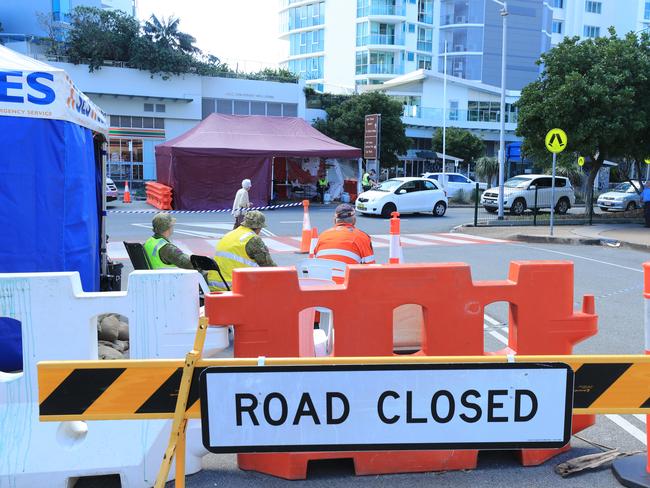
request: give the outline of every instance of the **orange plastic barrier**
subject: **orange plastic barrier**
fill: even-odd
[[[151,205],[162,210],[172,210],[172,188],[168,186],[155,182],[146,182],[146,195],[147,197],[146,202]]]
[[[422,348],[416,354],[433,355],[484,355],[484,309],[490,303],[503,301],[510,302],[509,351],[524,354],[572,354],[573,345],[597,333],[597,317],[594,313],[593,296],[585,296],[582,312],[573,311],[573,263],[560,261],[528,262],[511,262],[508,280],[472,282],[470,266],[460,263],[381,265],[348,265],[345,284],[300,289],[294,268],[271,268],[239,269],[234,272],[232,292],[205,296],[206,313],[212,324],[235,324],[234,357],[282,357],[313,356],[313,307],[324,307],[332,310],[335,330],[334,356],[387,356],[393,354],[393,310],[403,304],[417,304],[423,308]],[[334,452],[318,453],[238,454],[238,462],[241,469],[257,471],[289,479],[306,478],[308,460],[353,458],[356,474],[373,474],[471,469],[476,467],[478,450],[444,451]],[[523,450],[522,457],[523,464],[534,464],[556,454],[557,450]],[[574,433],[593,422],[593,416],[582,416],[574,426]]]

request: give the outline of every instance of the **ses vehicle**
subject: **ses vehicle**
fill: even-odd
[[[432,179],[437,181],[444,187],[447,192],[449,197],[455,197],[462,190],[466,195],[470,195],[475,192],[476,182],[460,173],[445,173],[437,172],[431,173],[430,172],[422,174],[422,177]],[[487,189],[487,183],[479,183],[479,189],[483,190]]]
[[[385,218],[390,218],[392,212],[397,211],[401,213],[432,212],[434,216],[444,216],[448,203],[446,192],[441,188],[439,183],[430,179],[414,177],[401,177],[387,180],[383,182],[374,189],[361,193],[356,200],[356,211],[365,214],[378,214]]]
[[[521,215],[528,209],[536,209],[551,208],[552,177],[547,175],[520,175],[509,179],[504,184],[504,209],[515,215]],[[570,182],[566,177],[556,177],[554,207],[557,214],[565,214],[575,203],[575,194]],[[498,208],[499,187],[494,187],[485,191],[481,198],[481,204],[489,213],[496,213]]]
[[[118,196],[118,191],[116,186],[112,179],[107,177],[106,180],[106,201],[109,202],[117,200]]]
[[[610,191],[600,195],[597,200],[597,204],[602,211],[627,211],[642,207],[641,195],[640,194],[643,189],[636,180],[632,183],[628,182],[620,183]]]

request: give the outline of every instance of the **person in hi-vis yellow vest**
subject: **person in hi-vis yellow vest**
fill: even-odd
[[[266,227],[264,215],[258,211],[250,211],[245,214],[242,224],[222,237],[217,243],[214,258],[220,269],[221,275],[216,271],[209,271],[207,280],[211,291],[225,291],[232,288],[232,282],[233,270],[244,267],[263,267],[276,266],[270,255],[269,250],[259,235],[262,228]]]
[[[162,212],[155,215],[152,221],[154,235],[147,240],[144,245],[145,252],[152,269],[175,268],[194,269],[188,255],[184,253],[170,241],[176,219],[166,212]]]

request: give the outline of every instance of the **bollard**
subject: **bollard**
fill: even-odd
[[[613,463],[612,468],[613,473],[617,480],[624,486],[634,488],[650,488],[650,450],[644,454],[639,454],[618,459]],[[645,338],[645,354],[650,355],[650,262],[643,263],[644,277],[644,316]],[[650,423],[650,415],[646,415],[646,427],[647,445],[650,446],[650,431],[647,424]]]
[[[303,200],[302,202],[304,210],[303,218],[302,235],[300,251],[295,252],[297,253],[302,254],[308,254],[310,249],[310,244],[312,232],[311,231],[311,226],[309,214],[309,200]]]
[[[391,212],[390,229],[390,236],[389,259],[389,264],[400,264],[404,261],[400,238],[400,225],[399,212]]]

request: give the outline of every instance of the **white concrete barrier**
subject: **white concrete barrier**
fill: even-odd
[[[199,316],[198,290],[200,275],[193,271],[179,270],[137,271],[130,274],[128,292],[83,293],[78,273],[46,273],[0,274],[0,317],[9,317],[22,322],[23,372],[14,374],[0,373],[0,488],[33,488],[37,487],[68,488],[75,479],[84,476],[119,474],[124,488],[148,488],[153,484],[167,443],[171,421],[146,420],[43,423],[38,420],[37,362],[45,360],[94,360],[98,359],[97,342],[97,316],[106,313],[118,313],[129,318],[130,359],[181,358],[192,348]],[[201,457],[207,453],[202,447],[199,421],[191,421],[188,426],[186,470],[188,474],[201,470]],[[208,329],[204,355],[208,357],[228,346],[227,327]]]

